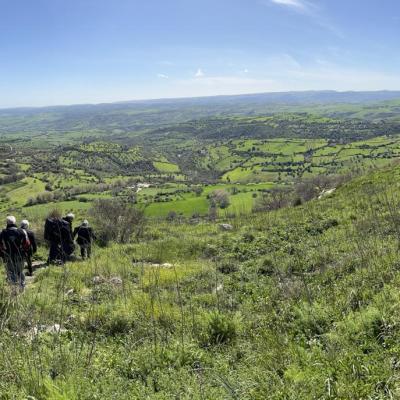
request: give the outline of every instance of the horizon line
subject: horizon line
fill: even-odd
[[[41,105],[35,106],[31,105],[21,106],[14,106],[0,107],[0,111],[15,110],[33,110],[49,108],[76,107],[83,106],[90,106],[113,105],[135,103],[156,102],[188,100],[218,98],[241,97],[260,95],[277,94],[289,94],[312,93],[336,93],[340,94],[353,93],[399,93],[400,97],[400,89],[389,89],[367,90],[346,90],[324,89],[311,89],[309,90],[289,90],[262,92],[253,92],[237,94],[230,94],[195,96],[162,97],[133,99],[129,100],[105,101],[99,102],[71,103],[48,105]]]

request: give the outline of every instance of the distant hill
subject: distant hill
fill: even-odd
[[[304,113],[343,119],[399,121],[400,117],[400,91],[352,92],[320,91],[308,91],[304,92],[289,92],[191,98],[136,101],[105,104],[91,104],[34,108],[0,109],[0,136],[22,134],[26,137],[40,134],[61,136],[72,133],[80,137],[112,136],[119,135],[136,136],[162,128],[173,127],[190,121],[205,120],[210,118],[243,117],[289,113]]]

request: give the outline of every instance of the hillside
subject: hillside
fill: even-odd
[[[399,222],[400,166],[393,166],[354,179],[338,188],[330,196],[294,207],[225,220],[233,225],[233,231],[222,231],[217,223],[201,221],[196,224],[173,222],[149,222],[142,239],[137,243],[96,249],[93,260],[38,270],[24,295],[11,300],[2,276],[0,317],[2,350],[0,354],[0,392],[3,399],[174,399],[384,399],[400,397],[399,365],[400,313]]]
[[[64,143],[73,139],[90,138],[101,136],[116,139],[139,138],[144,142],[148,135],[160,128],[172,130],[181,129],[188,123],[195,121],[219,118],[228,123],[230,117],[243,117],[266,116],[285,113],[294,114],[309,114],[340,119],[379,122],[383,119],[387,122],[399,122],[399,107],[400,91],[355,92],[311,91],[309,92],[290,92],[244,95],[138,101],[104,104],[30,108],[0,109],[0,141],[5,139],[16,141],[23,139],[40,138]]]
[[[251,213],[261,197],[273,187],[290,188],[300,182],[320,176],[329,178],[338,175],[359,175],[391,164],[400,155],[400,105],[398,92],[322,92],[269,93],[252,95],[144,101],[107,104],[0,110],[0,211],[22,215],[31,220],[41,220],[52,207],[73,212],[82,218],[98,199],[121,199],[137,204],[149,217],[164,218],[172,215],[180,218],[203,217],[210,213],[210,195],[221,189],[229,195],[229,205],[216,211],[221,217]]]

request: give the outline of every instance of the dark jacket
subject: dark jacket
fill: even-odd
[[[30,242],[30,248],[28,252],[31,254],[35,254],[37,251],[37,247],[36,238],[34,232],[30,230],[25,229],[25,231]]]
[[[44,236],[45,240],[54,243],[62,244],[63,243],[68,243],[72,244],[73,240],[70,222],[67,221],[67,220],[55,218],[48,218],[45,223]]]
[[[71,234],[71,238],[73,234],[72,222],[71,219],[67,218],[68,217],[63,217],[62,220],[68,223],[69,229]]]
[[[91,244],[94,239],[96,238],[94,233],[91,227],[87,227],[82,225],[74,229],[73,235],[74,239],[77,235],[77,243],[80,245],[84,245]]]
[[[25,253],[23,247],[27,237],[25,232],[21,229],[14,225],[8,225],[6,229],[3,229],[0,235],[0,244],[3,250],[3,254],[6,259],[14,259],[23,258]]]

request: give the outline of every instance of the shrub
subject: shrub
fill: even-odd
[[[138,238],[142,236],[145,224],[145,219],[143,211],[131,204],[127,204],[122,201],[114,199],[100,199],[95,202],[93,206],[89,211],[89,214],[93,217],[97,232],[100,245],[106,246],[111,241],[119,243],[128,243],[133,237]]]
[[[166,219],[166,220],[170,222],[175,221],[178,217],[178,216],[177,212],[173,211],[170,211],[167,216]]]
[[[279,209],[285,207],[289,206],[291,204],[291,200],[292,194],[290,190],[286,188],[273,188],[262,196],[257,198],[256,203],[254,209],[256,211],[270,211]]]
[[[227,262],[229,263],[224,263],[218,266],[218,271],[224,274],[228,274],[239,271],[237,265]]]
[[[219,190],[214,190],[209,196],[211,207],[213,206],[217,206],[222,209],[223,209],[227,208],[230,204],[229,195],[227,191],[222,189],[217,189]]]
[[[206,322],[206,329],[205,344],[214,345],[227,344],[234,341],[237,335],[237,324],[233,319],[228,316],[218,312],[214,312],[209,315]]]

